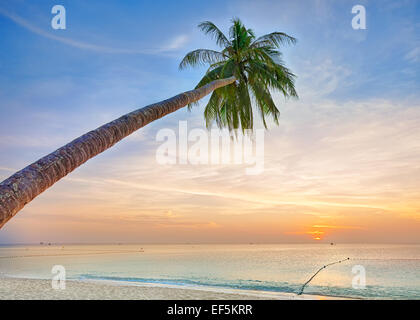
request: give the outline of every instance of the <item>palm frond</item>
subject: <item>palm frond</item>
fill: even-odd
[[[296,43],[297,39],[282,32],[274,32],[262,36],[256,39],[252,44],[253,47],[271,45],[275,47],[279,47],[282,45],[287,44],[291,45]]]
[[[250,64],[248,73],[250,74],[250,78],[257,78],[253,82],[259,81],[269,88],[281,91],[285,97],[293,97],[297,98],[298,96],[294,86],[295,75],[286,68],[280,65],[270,66],[266,64],[256,61],[252,61]]]
[[[227,58],[223,53],[214,50],[204,49],[198,49],[188,53],[183,59],[179,65],[179,69],[183,69],[189,66],[195,67],[201,65],[208,64],[206,63],[212,64],[223,61]]]
[[[277,108],[272,98],[271,94],[267,88],[258,81],[250,83],[250,86],[253,92],[256,103],[260,112],[260,115],[263,121],[264,127],[267,128],[266,116],[271,116],[276,124],[278,124],[278,120],[280,115],[280,111]]]
[[[213,36],[216,41],[217,45],[221,47],[226,47],[230,45],[230,43],[226,36],[219,29],[215,24],[209,21],[201,22],[198,26],[204,33]]]

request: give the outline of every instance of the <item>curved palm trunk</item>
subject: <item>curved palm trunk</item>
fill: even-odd
[[[59,180],[91,158],[104,151],[135,131],[151,122],[160,118],[202,98],[214,90],[232,83],[237,79],[233,77],[216,80],[200,88],[182,93],[169,99],[150,105],[127,114],[92,131],[85,134],[14,174],[0,184],[0,228],[30,201]]]

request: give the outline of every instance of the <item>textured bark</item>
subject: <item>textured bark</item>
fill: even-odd
[[[145,125],[202,98],[214,90],[234,82],[236,78],[232,77],[214,81],[200,88],[182,93],[164,101],[150,105],[127,114],[92,131],[85,134],[14,174],[0,184],[0,228],[29,202],[59,180],[91,158],[111,147],[116,143]]]

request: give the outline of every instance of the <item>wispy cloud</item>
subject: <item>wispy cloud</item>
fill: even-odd
[[[410,61],[411,62],[419,62],[420,60],[420,46],[416,47],[411,50],[404,56],[406,60]]]
[[[163,51],[176,50],[183,47],[189,40],[189,37],[186,35],[180,35],[178,36],[177,36],[167,45],[168,46],[161,49]]]
[[[190,39],[185,35],[179,35],[169,42],[167,46],[158,48],[144,49],[132,49],[118,48],[99,45],[76,40],[55,35],[48,32],[32,24],[25,19],[0,7],[0,14],[8,18],[31,32],[43,37],[54,40],[67,45],[81,49],[111,54],[155,54],[169,52],[180,48]]]

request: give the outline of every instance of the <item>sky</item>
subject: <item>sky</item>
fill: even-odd
[[[210,20],[227,33],[232,18],[238,17],[259,36],[276,30],[285,32],[299,39],[295,46],[281,48],[286,65],[297,75],[298,100],[287,100],[274,92],[275,101],[281,113],[279,126],[272,125],[264,134],[264,171],[257,175],[246,175],[243,164],[158,164],[155,154],[162,143],[155,138],[160,129],[178,130],[179,121],[187,121],[188,129],[205,128],[203,113],[206,97],[191,112],[184,108],[143,128],[104,153],[90,160],[30,203],[0,230],[0,243],[75,242],[105,243],[126,242],[157,243],[298,243],[317,242],[420,243],[420,2],[412,0],[392,1],[330,0],[296,1],[150,1],[14,0],[0,2],[0,180],[83,134],[128,112],[194,88],[205,71],[205,67],[180,71],[177,66],[186,53],[197,48],[218,49],[213,40],[203,35],[197,27],[201,21]],[[52,7],[58,4],[66,8],[66,30],[51,28]],[[366,8],[366,29],[352,29],[352,7],[359,4]]]

